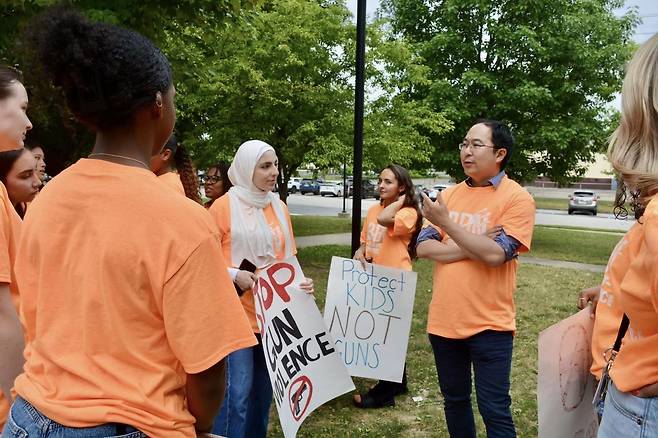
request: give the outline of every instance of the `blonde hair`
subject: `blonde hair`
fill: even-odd
[[[608,150],[608,158],[624,184],[633,192],[638,192],[638,201],[645,206],[651,196],[658,193],[658,33],[639,47],[628,66],[622,89],[622,107],[620,124],[611,137]]]

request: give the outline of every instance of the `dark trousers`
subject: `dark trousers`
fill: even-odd
[[[475,438],[476,434],[471,399],[471,367],[473,368],[478,408],[486,427],[488,438],[502,438],[515,437],[516,433],[510,409],[511,399],[509,393],[513,338],[513,333],[488,330],[465,339],[450,339],[430,334],[429,339],[433,349],[441,393],[444,397],[445,415],[449,432],[452,438]]]
[[[396,395],[407,392],[407,386],[406,363],[403,372],[403,378],[401,383],[389,381],[380,380],[374,387],[369,390],[369,394],[378,401],[381,402],[393,399]]]

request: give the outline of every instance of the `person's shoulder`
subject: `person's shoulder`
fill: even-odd
[[[398,211],[396,215],[402,216],[405,217],[412,217],[417,218],[418,214],[417,210],[411,206],[404,206]]]
[[[517,182],[506,176],[501,182],[499,189],[502,189],[505,194],[511,198],[517,201],[526,202],[531,202],[534,206],[534,199],[525,187],[522,186]]]

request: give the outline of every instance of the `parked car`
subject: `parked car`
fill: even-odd
[[[584,191],[580,190],[575,192],[569,196],[568,214],[570,215],[577,211],[582,211],[592,213],[593,215],[597,215],[597,201],[601,198],[591,191]]]
[[[429,198],[433,201],[436,201],[437,195],[437,194],[441,192],[447,188],[451,186],[447,184],[437,184],[432,187],[432,188],[427,194]]]
[[[375,183],[369,180],[362,180],[362,191],[361,195],[362,199],[372,198],[379,199],[379,194],[377,186]],[[348,181],[348,196],[353,196],[353,181]]]
[[[289,193],[295,193],[300,190],[300,186],[301,184],[302,178],[297,177],[293,177],[292,179],[291,177],[287,184],[287,188]]]
[[[302,195],[309,193],[316,195],[320,194],[320,185],[317,180],[307,179],[302,179],[299,190]]]
[[[343,192],[343,182],[325,182],[320,185],[320,195],[324,197],[324,196],[329,195],[333,196],[338,197],[342,196]]]

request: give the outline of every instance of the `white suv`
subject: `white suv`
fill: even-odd
[[[325,182],[320,185],[320,195],[324,197],[326,195],[331,195],[335,197],[341,197],[343,193],[343,182]]]
[[[289,193],[295,193],[300,190],[300,186],[302,178],[297,177],[293,177],[292,179],[291,177],[287,184],[287,189]]]

